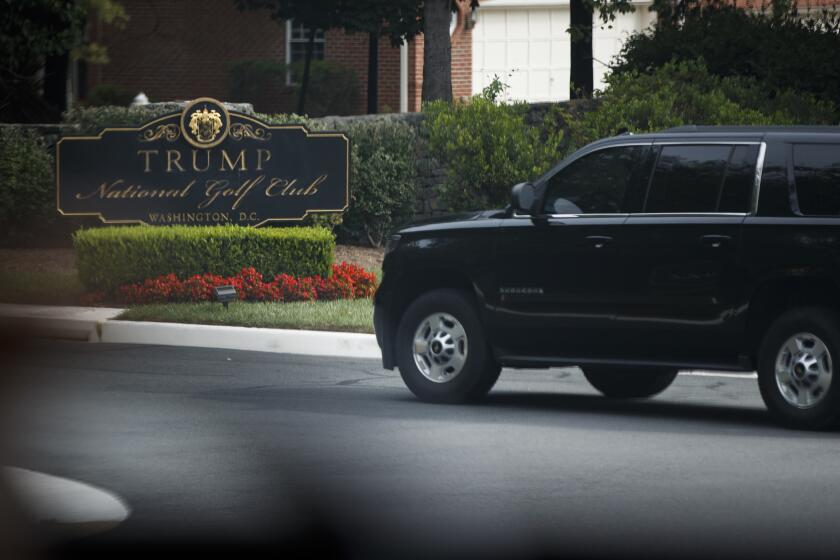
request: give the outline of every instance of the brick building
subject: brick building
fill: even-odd
[[[306,32],[292,22],[280,26],[264,11],[239,11],[230,0],[122,0],[130,19],[124,30],[94,22],[90,38],[107,46],[110,63],[88,69],[84,90],[89,91],[100,85],[110,85],[129,92],[144,92],[151,100],[160,101],[208,96],[235,101],[252,101],[248,99],[230,99],[230,66],[238,61],[263,60],[290,63],[302,58]],[[423,40],[421,36],[400,47],[393,47],[387,39],[379,40],[378,105],[382,112],[419,111],[422,86]],[[367,93],[368,38],[366,34],[348,34],[341,30],[332,29],[318,34],[315,57],[355,71],[359,90],[357,113],[365,113]],[[464,0],[459,3],[459,12],[453,15],[452,34],[454,96],[471,96],[471,39],[469,2]],[[288,88],[282,88],[256,109],[268,112],[292,112],[295,107],[295,99]]]
[[[133,93],[144,92],[153,102],[207,96],[234,101],[250,101],[262,112],[293,112],[297,105],[287,77],[279,86],[261,88],[244,99],[236,99],[231,90],[231,66],[246,60],[268,60],[286,64],[303,58],[306,30],[290,21],[283,25],[271,20],[267,11],[238,11],[231,0],[121,0],[131,19],[123,30],[94,22],[90,38],[107,46],[110,64],[90,67],[80,93],[105,84]],[[477,94],[496,76],[509,85],[508,98],[529,101],[556,101],[568,99],[570,82],[569,0],[482,0],[480,8],[472,13],[468,0],[457,0],[451,23],[453,95],[457,98]],[[422,35],[401,46],[393,47],[386,38],[379,42],[378,105],[380,112],[419,111],[422,87],[423,43]],[[354,71],[358,89],[357,102],[345,112],[365,113],[367,93],[368,36],[364,34],[350,34],[335,29],[318,32],[315,57]],[[610,59],[618,53],[627,34],[645,29],[656,19],[649,0],[631,0],[636,11],[619,15],[610,28],[596,22],[593,32],[593,69],[596,89],[602,86]],[[765,0],[735,0],[744,6],[759,10]],[[811,5],[835,4],[837,0],[812,0]]]

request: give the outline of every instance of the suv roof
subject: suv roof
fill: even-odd
[[[708,126],[686,125],[666,129],[660,132],[669,133],[689,133],[693,132],[718,133],[814,133],[840,133],[840,126],[814,125],[771,125],[749,126],[745,125],[739,126]]]
[[[612,144],[636,141],[668,141],[691,142],[735,140],[744,141],[758,141],[769,140],[803,142],[815,141],[836,144],[840,144],[840,126],[709,126],[687,125],[667,129],[655,132],[635,134],[625,133],[599,140],[590,145],[593,149]]]

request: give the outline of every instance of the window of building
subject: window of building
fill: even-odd
[[[799,209],[803,215],[840,215],[840,144],[798,144],[793,147],[794,176]]]
[[[635,168],[646,150],[646,146],[626,146],[604,149],[584,156],[562,169],[549,179],[544,208],[546,214],[599,214],[619,213],[623,211],[626,192]]]
[[[288,19],[286,30],[286,62],[288,65],[303,64],[306,56],[306,49],[309,38],[309,28],[302,24]],[[316,30],[313,47],[312,60],[324,60],[325,54],[325,38],[323,30]],[[287,74],[287,84],[291,85],[297,82],[298,78],[294,66]]]
[[[747,212],[758,146],[694,145],[668,145],[663,147],[654,170],[644,209],[648,213],[668,213]]]

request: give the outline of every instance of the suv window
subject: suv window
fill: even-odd
[[[727,212],[746,212],[749,205],[758,147],[754,145],[735,146],[719,145],[669,145],[663,146],[653,173],[644,211],[650,213]]]
[[[574,214],[619,213],[623,211],[626,192],[633,172],[648,146],[640,146],[606,148],[586,155],[562,169],[548,180],[544,209],[545,214]]]
[[[794,177],[796,188],[796,193],[800,212],[804,215],[840,215],[840,145],[830,144],[798,144],[793,146]]]

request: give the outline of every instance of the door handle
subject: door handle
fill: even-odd
[[[731,236],[725,235],[703,235],[700,239],[702,245],[707,246],[713,248],[719,248],[727,244],[732,240]]]
[[[613,240],[613,238],[609,236],[587,236],[586,240],[590,242],[595,249],[600,249],[605,247],[610,244]]]

